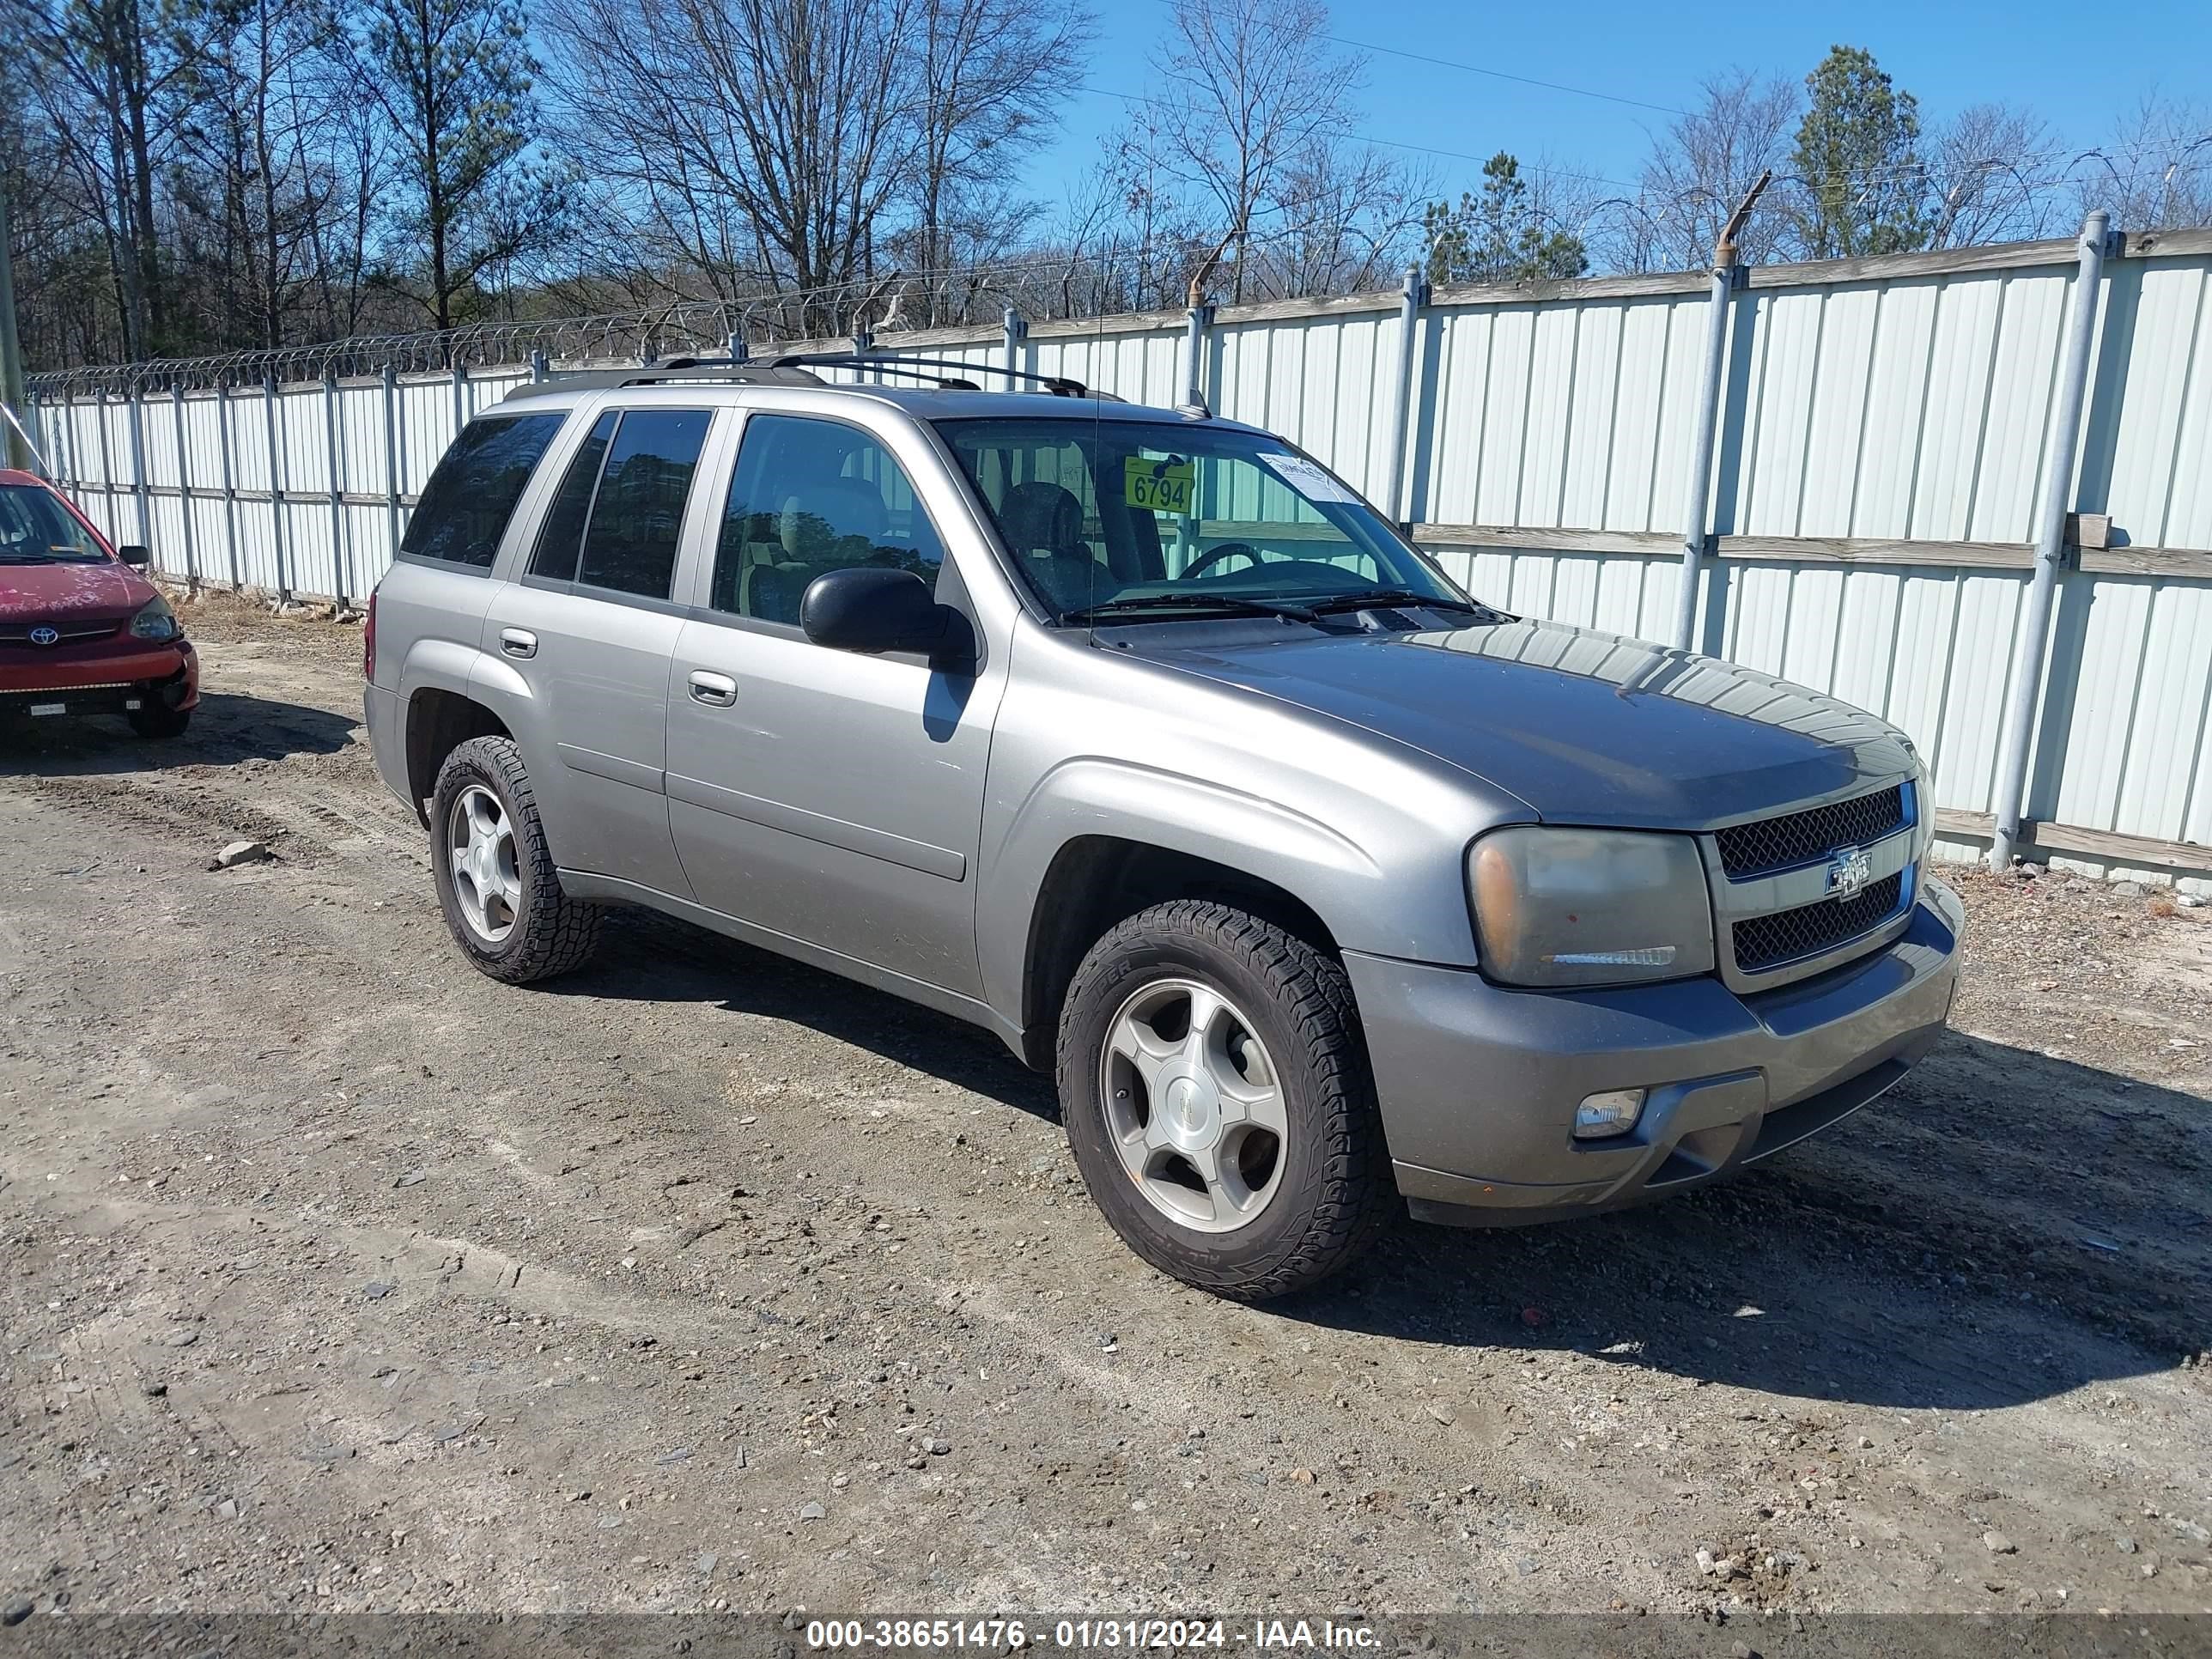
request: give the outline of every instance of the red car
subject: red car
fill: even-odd
[[[64,715],[118,713],[144,738],[173,738],[184,732],[199,698],[197,655],[167,600],[137,568],[151,562],[145,548],[114,549],[68,499],[32,473],[0,468],[0,727]]]

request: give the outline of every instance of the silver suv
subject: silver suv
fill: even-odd
[[[1052,380],[1037,394],[977,390],[969,368],[868,362],[922,386],[826,385],[805,364],[695,366],[572,377],[525,389],[465,429],[432,477],[372,609],[367,717],[379,770],[430,830],[438,893],[458,945],[488,975],[521,983],[584,963],[608,902],[647,905],[976,1023],[1056,1079],[1067,1133],[1091,1196],[1132,1249],[1177,1279],[1243,1299],[1291,1292],[1345,1267],[1404,1199],[1422,1218],[1498,1224],[1563,1218],[1693,1186],[1820,1130],[1885,1091],[1938,1038],[1955,984],[1960,905],[1926,870],[1933,807],[1912,743],[1883,720],[1733,665],[1499,612],[1463,592],[1328,470],[1272,434],[1192,410],[1140,409]]]

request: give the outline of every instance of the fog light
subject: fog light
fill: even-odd
[[[1597,1139],[1622,1135],[1633,1128],[1639,1117],[1646,1098],[1646,1091],[1643,1087],[1597,1092],[1584,1097],[1578,1106],[1572,1133],[1575,1139]]]

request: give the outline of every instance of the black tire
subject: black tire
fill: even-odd
[[[597,905],[571,899],[563,892],[538,812],[529,777],[517,744],[507,737],[488,736],[466,740],[449,753],[438,775],[430,813],[434,875],[441,908],[456,942],[481,972],[505,982],[520,984],[544,979],[580,968],[595,952],[602,914]],[[499,799],[511,826],[520,896],[513,907],[513,924],[496,942],[480,938],[465,915],[452,868],[449,826],[457,803],[472,785],[485,788]]]
[[[1095,944],[1076,972],[1061,1011],[1056,1058],[1057,1084],[1071,1145],[1090,1194],[1116,1232],[1144,1260],[1184,1283],[1229,1298],[1255,1303],[1308,1289],[1345,1270],[1372,1246],[1397,1206],[1369,1064],[1348,979],[1335,959],[1274,925],[1225,904],[1184,899],[1155,906],[1122,922]],[[1276,1062],[1289,1127],[1277,1156],[1285,1160],[1275,1191],[1256,1218],[1225,1233],[1179,1225],[1139,1192],[1112,1142],[1100,1079],[1103,1054],[1117,1013],[1152,979],[1194,979],[1229,998]]]
[[[185,734],[191,722],[191,710],[179,711],[155,702],[139,708],[126,711],[126,717],[134,732],[141,738],[159,740],[174,739]]]

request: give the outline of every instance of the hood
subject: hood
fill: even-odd
[[[1917,764],[1907,739],[1887,722],[1825,696],[1741,666],[1599,632],[1541,622],[1518,621],[1441,632],[1369,633],[1223,644],[1146,652],[1131,629],[1131,648],[1167,666],[1293,704],[1417,748],[1517,797],[1546,821],[1662,829],[1699,829],[1905,778]]]
[[[128,567],[106,560],[96,562],[0,563],[0,619],[20,621],[66,617],[93,621],[128,618],[155,595],[155,586]]]

